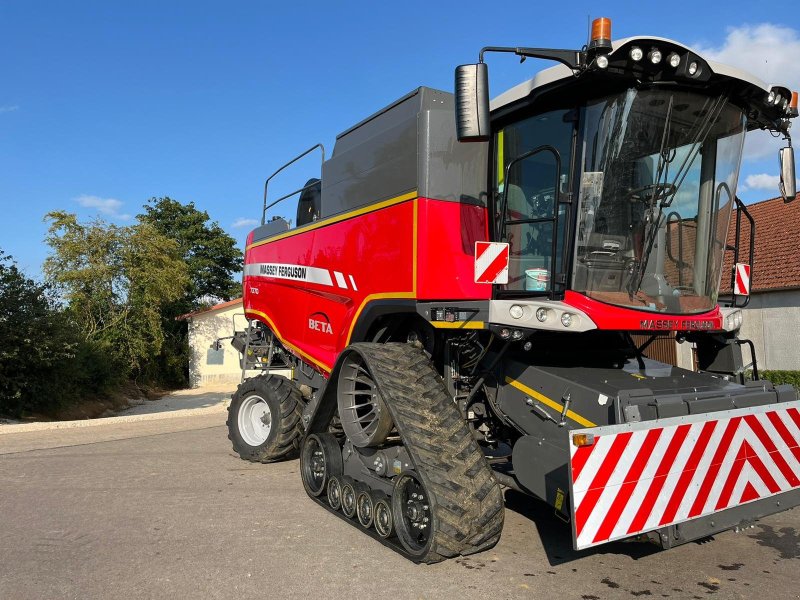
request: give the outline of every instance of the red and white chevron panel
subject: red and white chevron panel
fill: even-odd
[[[508,284],[509,255],[509,243],[497,242],[485,242],[477,241],[475,244],[475,263],[474,279],[475,283],[502,284]]]
[[[739,295],[749,295],[750,291],[751,267],[749,264],[743,263],[735,263],[735,270],[734,294]]]
[[[800,486],[800,401],[776,405],[644,422],[570,431],[593,433],[595,442],[593,446],[576,447],[571,443],[570,469],[575,547],[580,549],[654,530],[791,490]]]

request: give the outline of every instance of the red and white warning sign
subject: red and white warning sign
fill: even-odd
[[[750,294],[750,283],[751,265],[744,263],[736,263],[735,268],[735,273],[734,294],[746,296]]]
[[[475,283],[502,284],[508,284],[509,253],[509,244],[498,242],[483,242],[479,241],[475,243]]]
[[[605,426],[569,432],[594,434],[592,446],[571,447],[570,468],[575,547],[581,549],[679,523],[800,488],[800,402],[795,401],[771,406],[723,411],[710,415],[684,416],[655,421]]]

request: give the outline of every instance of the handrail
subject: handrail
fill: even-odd
[[[552,299],[556,292],[556,285],[564,285],[562,281],[557,281],[557,276],[562,275],[563,264],[559,266],[558,272],[556,272],[558,248],[559,216],[561,204],[567,204],[561,200],[560,185],[561,169],[562,165],[560,151],[550,144],[544,144],[522,154],[511,160],[505,167],[505,183],[501,203],[501,213],[498,225],[497,240],[502,239],[506,232],[506,228],[509,223],[540,222],[553,222],[551,249],[550,272],[551,277],[549,294]],[[554,156],[556,169],[554,183],[553,216],[549,218],[525,219],[519,220],[507,218],[508,202],[508,195],[510,187],[510,172],[512,166],[541,152],[549,152]]]
[[[299,189],[289,193],[279,198],[271,203],[265,207],[265,211],[270,208],[276,205],[280,202],[296,194],[301,193],[318,185],[318,181],[307,185]]]
[[[267,202],[268,185],[271,179],[273,178],[286,168],[312,152],[318,148],[321,150],[322,157],[321,164],[325,162],[325,151],[324,147],[320,142],[294,158],[282,166],[267,178],[264,185],[264,198],[263,203],[261,224],[264,225],[266,220],[266,210],[279,202],[285,199],[303,191],[312,186],[305,186],[298,190],[284,196],[273,202],[268,207]]]
[[[755,229],[756,225],[753,217],[747,209],[745,204],[735,195],[734,200],[737,209],[736,214],[736,231],[735,246],[731,278],[732,306],[739,308],[744,308],[750,303],[750,294],[746,295],[740,305],[738,301],[739,296],[734,293],[735,288],[736,266],[739,260],[741,229],[741,216],[743,215],[748,221],[750,226],[749,245],[749,263],[751,271],[750,276],[750,288],[752,289],[753,278],[754,274]]]

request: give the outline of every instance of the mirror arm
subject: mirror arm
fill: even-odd
[[[586,52],[579,50],[570,50],[520,47],[499,47],[489,46],[481,49],[479,56],[479,62],[484,63],[484,53],[491,52],[512,53],[521,57],[522,62],[527,58],[538,58],[548,60],[553,60],[561,63],[574,70],[582,70],[586,65]]]

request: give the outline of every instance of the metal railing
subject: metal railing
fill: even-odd
[[[265,223],[267,210],[284,200],[297,194],[300,194],[306,190],[315,187],[316,183],[310,184],[287,194],[268,204],[267,205],[268,186],[270,181],[281,172],[288,167],[317,149],[321,149],[321,169],[325,159],[325,151],[324,147],[321,143],[313,146],[288,162],[279,168],[266,179],[264,186],[264,194],[261,223],[263,226]]]

